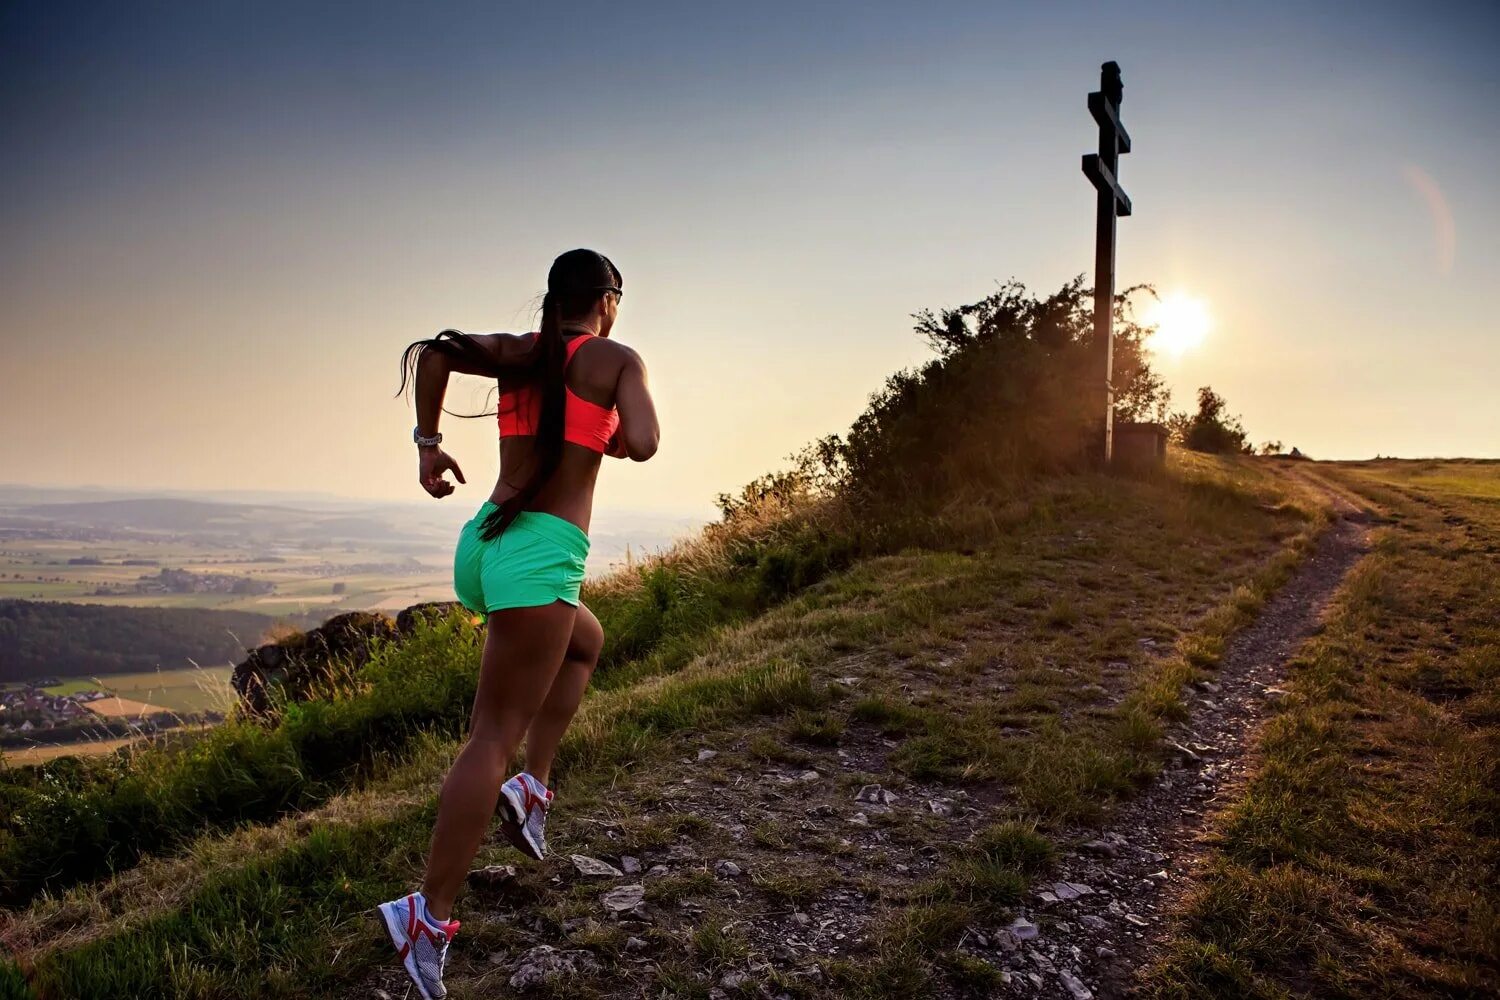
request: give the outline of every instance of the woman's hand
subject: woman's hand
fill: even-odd
[[[452,471],[459,484],[467,483],[457,463],[439,447],[420,447],[419,452],[419,480],[424,489],[435,498],[441,498],[453,493],[456,487],[444,478],[445,472]]]

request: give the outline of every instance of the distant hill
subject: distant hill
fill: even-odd
[[[52,675],[99,675],[158,668],[171,669],[189,666],[191,661],[201,665],[225,665],[241,660],[247,647],[255,646],[279,619],[249,612],[183,608],[138,608],[11,600],[0,601],[0,681],[17,681]],[[311,622],[298,620],[292,623],[304,628]]]
[[[415,542],[429,537],[425,525],[413,524],[376,505],[348,510],[310,510],[276,505],[214,502],[168,497],[139,498],[24,504],[0,509],[0,523],[11,529],[50,526],[86,527],[97,531],[163,533],[200,539],[259,540],[283,542],[310,540],[400,541]]]

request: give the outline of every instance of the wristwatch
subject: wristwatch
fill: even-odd
[[[441,444],[443,437],[441,433],[437,433],[430,437],[425,437],[421,435],[419,426],[413,428],[413,439],[415,444],[420,447],[435,447]]]

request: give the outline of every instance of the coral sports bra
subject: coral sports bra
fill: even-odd
[[[603,454],[619,425],[619,416],[615,407],[605,407],[584,399],[566,387],[564,440]],[[539,386],[523,385],[513,392],[500,394],[498,410],[499,434],[501,438],[513,436],[534,436],[539,422],[542,402]],[[581,344],[595,338],[591,333],[574,336],[566,345],[565,372]]]

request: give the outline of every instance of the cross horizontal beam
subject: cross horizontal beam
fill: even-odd
[[[1117,107],[1100,91],[1089,92],[1087,102],[1088,108],[1095,121],[1100,127],[1112,130],[1118,139],[1118,152],[1122,154],[1131,152],[1131,141],[1127,131],[1119,119]]]
[[[1114,197],[1117,215],[1121,217],[1129,217],[1132,211],[1131,201],[1118,183],[1112,172],[1103,163],[1098,154],[1085,154],[1082,159],[1082,170],[1097,190],[1110,192]]]

